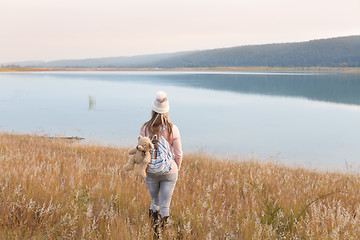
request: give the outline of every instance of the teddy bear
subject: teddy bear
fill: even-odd
[[[145,178],[146,176],[146,169],[148,164],[151,160],[150,150],[154,148],[154,147],[151,141],[148,137],[144,137],[140,136],[138,138],[138,143],[137,147],[129,150],[128,154],[132,156],[130,158],[128,161],[124,166],[123,169],[127,171],[130,171],[134,169],[134,165],[137,164],[139,165],[136,170],[136,173]]]

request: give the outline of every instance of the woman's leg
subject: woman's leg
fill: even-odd
[[[169,216],[169,211],[171,199],[175,186],[178,177],[178,173],[171,173],[173,174],[163,175],[161,180],[160,183],[160,192],[158,202],[160,211],[159,211],[161,218],[164,218]]]
[[[146,184],[148,188],[150,194],[151,200],[150,211],[151,209],[154,213],[155,212],[159,211],[159,202],[160,184],[160,177],[156,177],[147,175],[147,176],[145,179]]]

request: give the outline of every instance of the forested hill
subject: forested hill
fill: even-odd
[[[315,40],[305,42],[287,43],[281,43],[258,45],[252,45],[218,49],[161,54],[146,55],[130,57],[97,58],[77,60],[62,60],[46,62],[20,63],[10,63],[22,67],[67,67],[72,68],[77,67],[84,68],[88,67],[111,68],[142,68],[147,67],[154,68],[197,67],[219,67],[256,66],[279,67],[312,67],[316,66],[327,67],[360,67],[360,35],[356,36],[340,37],[335,38]]]
[[[227,66],[258,66],[281,67],[307,67],[315,66],[334,67],[343,66],[360,67],[360,36],[352,36],[348,37],[343,37],[310,41],[306,42],[257,45],[244,46],[228,48],[201,51],[157,62],[156,65],[160,67],[204,67]]]

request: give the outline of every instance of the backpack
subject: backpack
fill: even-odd
[[[159,139],[157,135],[154,135],[151,140],[153,141],[154,145],[154,149],[150,149],[151,160],[148,164],[146,172],[153,175],[163,175],[167,173],[171,170],[172,162],[174,157],[169,144],[167,140],[160,134],[160,135]]]

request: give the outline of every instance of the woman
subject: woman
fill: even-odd
[[[178,129],[175,125],[171,123],[168,115],[169,107],[169,102],[165,93],[163,92],[158,92],[152,106],[152,114],[151,118],[148,122],[144,123],[140,131],[140,136],[147,136],[151,139],[159,139],[162,135],[167,141],[171,151],[170,171],[167,172],[160,175],[151,174],[149,170],[147,172],[147,176],[145,180],[147,186],[151,197],[151,203],[149,211],[149,217],[151,218],[155,236],[158,236],[158,230],[159,224],[163,231],[164,230],[165,224],[169,216],[169,211],[170,203],[173,192],[178,176],[178,172],[180,169],[183,155],[182,151],[180,134]],[[154,142],[155,147],[158,142]]]

